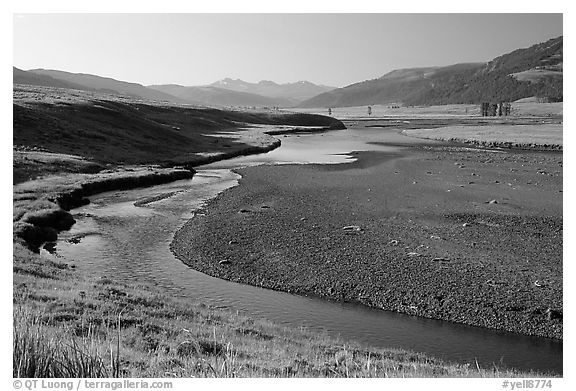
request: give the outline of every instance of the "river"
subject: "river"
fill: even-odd
[[[175,232],[196,213],[200,213],[202,205],[222,191],[237,185],[240,176],[230,169],[248,165],[263,164],[314,163],[343,164],[354,160],[349,151],[372,150],[396,152],[399,147],[372,144],[372,142],[421,142],[390,131],[359,129],[351,129],[320,134],[282,136],[282,147],[266,154],[242,157],[201,167],[193,179],[148,188],[105,193],[91,197],[91,203],[73,211],[77,222],[70,231],[61,234],[56,247],[57,255],[74,261],[79,269],[90,275],[111,276],[118,280],[153,284],[174,295],[214,306],[227,308],[254,317],[263,317],[283,326],[303,327],[326,331],[330,334],[376,347],[408,349],[452,361],[476,365],[475,360],[483,367],[497,366],[562,373],[562,341],[531,337],[388,312],[359,305],[329,301],[279,292],[217,279],[196,271],[183,264],[168,249]],[[134,203],[158,195],[167,197],[137,207]],[[69,242],[72,237],[81,239],[78,243]]]

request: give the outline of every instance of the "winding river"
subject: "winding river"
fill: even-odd
[[[282,146],[270,153],[233,159],[202,167],[192,179],[149,188],[105,193],[92,197],[90,204],[74,210],[77,222],[69,232],[63,232],[56,247],[58,256],[73,260],[79,269],[91,275],[112,276],[116,279],[154,284],[175,295],[219,307],[225,307],[253,317],[262,317],[281,325],[323,330],[343,338],[378,347],[409,349],[452,361],[475,364],[475,360],[484,368],[493,365],[562,373],[562,342],[478,328],[383,311],[362,306],[294,295],[231,282],[211,277],[190,268],[174,257],[169,248],[174,233],[209,200],[219,193],[238,184],[239,175],[230,170],[242,166],[260,164],[314,163],[335,164],[353,161],[350,151],[377,150],[394,152],[399,148],[372,144],[370,142],[420,142],[391,131],[351,129],[320,134],[282,136]]]

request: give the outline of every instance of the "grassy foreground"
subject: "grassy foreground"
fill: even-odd
[[[280,327],[264,320],[259,320],[175,298],[148,286],[119,284],[108,278],[86,277],[71,264],[45,259],[16,243],[14,247],[13,377],[39,377],[500,377],[528,377],[536,374],[448,363],[419,354],[397,350],[373,349],[331,338],[322,333]]]

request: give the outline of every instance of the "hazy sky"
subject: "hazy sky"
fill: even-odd
[[[271,80],[282,83],[303,80],[339,87],[367,79],[372,79],[399,68],[446,65],[462,62],[483,62],[516,49],[529,46],[563,34],[562,14],[20,14],[14,16],[14,66],[22,69],[43,68],[93,74],[144,84],[162,84],[203,85],[226,77],[239,78],[248,81]]]

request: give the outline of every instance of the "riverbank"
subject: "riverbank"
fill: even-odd
[[[40,246],[46,242],[56,241],[58,232],[69,229],[75,222],[69,210],[88,203],[88,196],[107,191],[118,190],[123,190],[160,184],[183,179],[190,179],[194,174],[194,170],[180,169],[164,169],[156,167],[125,167],[105,171],[95,174],[64,174],[45,177],[13,186],[13,231],[14,241],[19,243],[34,251],[38,251]]]
[[[559,375],[499,369],[495,367],[483,368],[473,365],[453,364],[420,354],[402,350],[368,348],[304,329],[286,328],[261,319],[250,318],[231,311],[208,307],[201,303],[177,298],[152,286],[135,283],[119,283],[111,276],[86,275],[74,260],[48,260],[15,243],[14,248],[13,310],[14,332],[13,376],[17,378],[88,377],[405,377],[553,377]]]
[[[15,85],[13,92],[13,108],[14,184],[27,181],[50,172],[54,174],[75,172],[92,173],[117,166],[136,165],[158,165],[162,167],[186,166],[193,167],[208,162],[240,155],[265,151],[278,146],[280,141],[265,133],[279,127],[287,130],[314,127],[330,130],[346,128],[339,120],[321,115],[295,113],[272,110],[248,111],[229,110],[142,100],[124,96],[76,90],[22,85]]]
[[[74,222],[69,210],[89,202],[86,197],[100,192],[155,185],[192,177],[196,166],[244,155],[268,152],[280,146],[281,142],[270,134],[277,132],[284,134],[309,130],[322,131],[346,128],[340,121],[325,116],[272,111],[248,112],[216,109],[138,100],[122,96],[56,88],[14,85],[13,194],[13,233],[15,240],[36,252],[43,242],[56,240],[58,231],[69,229]]]
[[[535,336],[562,339],[562,154],[556,153],[486,151],[454,146],[429,145],[404,149],[400,156],[374,152],[358,152],[356,163],[331,166],[266,166],[241,169],[241,185],[220,195],[177,233],[171,247],[176,256],[195,269],[216,277],[289,292],[360,303],[365,305],[408,314]]]

